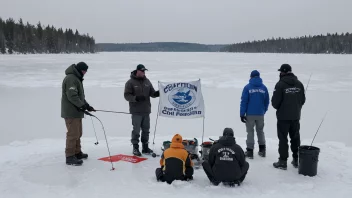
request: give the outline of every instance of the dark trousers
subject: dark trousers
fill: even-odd
[[[214,174],[210,165],[208,161],[204,161],[202,164],[204,170],[207,176],[211,183],[212,183],[217,186],[218,185],[223,181],[216,181],[215,178]],[[238,184],[242,183],[244,180],[247,174],[249,167],[249,163],[247,162],[245,162],[245,164],[242,168],[242,173],[243,173],[241,177],[237,181],[229,182],[225,182],[224,184],[226,185],[228,183],[229,185]]]
[[[132,117],[132,122],[133,128],[131,136],[131,142],[133,145],[138,147],[140,135],[140,131],[142,130],[141,141],[143,144],[148,144],[149,139],[149,135],[150,131],[149,132],[150,126],[150,118],[149,114],[144,115],[140,115],[132,114],[131,119]]]
[[[300,124],[299,120],[278,120],[277,125],[277,133],[279,141],[279,147],[278,152],[279,150],[280,160],[282,160],[287,161],[289,154],[288,147],[289,149],[288,142],[288,133],[290,137],[292,156],[294,158],[298,158],[298,149],[300,145],[300,131],[299,133],[300,128]]]
[[[166,175],[162,169],[163,168],[157,168],[155,172],[157,181],[166,182],[169,184],[170,184],[175,180],[179,180],[183,181],[192,180],[193,178],[194,169],[191,167],[186,167],[185,174],[178,178],[170,175]]]

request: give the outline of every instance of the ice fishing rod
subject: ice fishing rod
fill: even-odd
[[[328,112],[329,111],[327,111],[320,124],[313,139],[311,143],[311,146],[308,148],[312,147],[312,145],[318,132],[319,131],[322,124],[323,123],[326,116]]]
[[[124,112],[111,111],[105,110],[94,110],[97,111],[102,112],[106,112],[120,114],[130,114],[132,113]],[[157,154],[153,152],[152,155],[152,157],[156,158],[154,157],[160,156],[158,155]],[[104,132],[105,134],[105,131]]]
[[[311,77],[313,73],[311,73],[309,80],[307,84],[307,86],[305,91],[306,93],[311,79]]]
[[[111,111],[103,110],[96,110],[94,111],[102,112],[106,112],[120,114],[130,114],[132,113],[124,112]]]
[[[95,128],[92,116],[90,117],[92,122],[92,123],[95,135],[96,139],[96,142],[93,144],[98,145],[99,144],[96,131]]]
[[[101,123],[103,131],[104,131],[105,138],[106,142],[109,155],[110,160],[112,167],[111,171],[112,170],[116,170],[115,169],[112,162],[111,155],[107,139],[106,134],[103,123],[102,124],[101,120],[94,115],[88,112],[89,111],[84,111],[85,114],[96,118]]]
[[[154,152],[155,150],[154,151],[155,147],[155,137],[158,123],[159,113],[157,113],[156,122],[154,130],[154,134],[153,137],[154,135],[153,140],[153,150],[152,157],[154,158],[156,157],[161,155],[158,155]],[[160,99],[158,105],[158,111],[160,108]]]

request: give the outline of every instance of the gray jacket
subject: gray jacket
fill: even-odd
[[[129,103],[129,110],[131,114],[138,114],[143,115],[152,113],[151,112],[151,108],[150,97],[155,98],[156,98],[155,93],[156,92],[148,78],[144,77],[145,78],[138,78],[136,75],[136,71],[132,71],[134,72],[131,72],[130,79],[125,83],[124,97]],[[136,96],[142,96],[142,95],[146,97],[146,100],[137,102],[136,100]]]

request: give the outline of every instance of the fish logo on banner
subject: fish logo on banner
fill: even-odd
[[[188,88],[177,88],[172,91],[171,92],[169,96],[169,102],[175,107],[180,109],[184,109],[187,108],[193,104],[196,98],[194,91],[195,93],[195,91]]]
[[[160,116],[170,117],[185,118],[195,118],[204,117],[204,103],[202,94],[201,89],[200,80],[196,81],[186,82],[177,82],[171,83],[159,82],[160,97],[159,112]]]

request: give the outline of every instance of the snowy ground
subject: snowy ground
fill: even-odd
[[[123,197],[163,197],[192,197],[196,196],[207,197],[302,197],[349,197],[352,192],[352,152],[350,114],[352,109],[350,105],[352,77],[352,70],[350,66],[352,56],[344,55],[308,55],[260,54],[195,53],[102,53],[93,55],[0,55],[0,121],[0,197],[101,197],[105,195]],[[64,77],[64,70],[71,64],[82,60],[87,62],[90,66],[84,82],[87,100],[97,109],[128,111],[128,104],[123,98],[123,87],[131,72],[137,64],[142,63],[150,70],[147,74],[156,88],[158,81],[176,81],[201,79],[206,108],[205,138],[220,136],[224,127],[232,127],[240,145],[245,149],[245,126],[240,122],[239,115],[240,95],[243,87],[248,81],[250,70],[257,69],[261,72],[264,82],[268,87],[271,97],[273,88],[278,79],[277,70],[282,63],[290,63],[303,84],[307,84],[310,74],[313,73],[307,94],[307,102],[302,111],[301,132],[302,144],[310,144],[324,114],[329,111],[314,144],[320,148],[318,175],[312,178],[299,175],[291,165],[287,171],[272,169],[272,163],[278,159],[277,147],[275,111],[270,106],[266,119],[265,130],[268,144],[268,156],[264,159],[257,157],[250,161],[250,169],[244,184],[240,188],[212,187],[201,169],[195,171],[195,180],[189,183],[175,182],[170,185],[155,182],[154,171],[160,160],[152,158],[138,164],[120,162],[114,163],[116,171],[110,171],[111,164],[97,160],[108,155],[102,130],[98,122],[94,120],[100,144],[96,146],[91,118],[84,119],[83,149],[90,155],[82,167],[67,167],[64,163],[64,147],[65,129],[64,122],[60,117],[61,82]],[[131,125],[130,116],[126,115],[105,113],[96,113],[105,126],[112,154],[131,154],[131,147],[129,140]],[[159,117],[157,129],[155,150],[159,151],[161,142],[170,138],[177,132],[186,138],[202,137],[202,120],[178,120]],[[158,100],[153,100],[153,107],[151,133],[154,132],[157,104]]]

